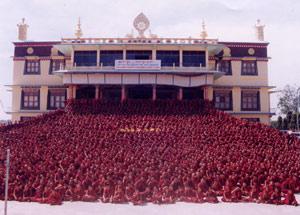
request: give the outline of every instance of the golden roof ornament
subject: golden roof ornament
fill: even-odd
[[[30,26],[25,23],[25,18],[22,18],[22,22],[17,25],[18,29],[18,39],[21,41],[26,41],[27,39],[27,31],[28,27]]]
[[[81,21],[79,16],[78,21],[77,27],[75,31],[75,35],[77,38],[81,38],[83,34],[82,32],[81,25]]]
[[[134,20],[133,24],[136,30],[138,31],[139,35],[138,37],[141,38],[145,38],[144,32],[148,29],[150,25],[150,21],[149,20],[143,13],[140,13]]]
[[[204,20],[202,22],[202,30],[200,35],[203,40],[205,40],[206,39],[208,35],[206,30],[206,26]]]
[[[265,25],[262,25],[260,19],[258,19],[255,26],[256,30],[256,37],[258,41],[264,41],[264,29]]]

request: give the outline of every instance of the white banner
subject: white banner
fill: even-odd
[[[120,70],[124,69],[125,70],[160,70],[161,68],[161,61],[159,60],[116,60],[115,63],[115,69]]]

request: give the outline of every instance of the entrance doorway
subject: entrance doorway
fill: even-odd
[[[127,89],[127,93],[128,99],[152,99],[152,86],[147,85],[144,85],[140,86],[128,86]]]
[[[76,99],[94,99],[95,97],[95,86],[80,86],[76,91]]]
[[[202,89],[199,87],[189,87],[187,88],[183,88],[183,100],[191,100],[204,99],[204,94],[203,89]]]
[[[109,101],[113,101],[120,102],[121,100],[121,86],[106,86],[101,88],[102,94],[103,101],[104,100]]]
[[[166,100],[168,99],[175,100],[177,99],[178,91],[178,87],[172,86],[157,86],[156,93],[157,99]]]

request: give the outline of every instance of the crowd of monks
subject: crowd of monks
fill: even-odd
[[[200,203],[205,202],[216,203],[220,202],[255,202],[259,203],[297,205],[294,193],[300,193],[300,142],[296,138],[259,123],[248,122],[234,118],[225,113],[215,110],[207,103],[192,101],[128,101],[121,104],[109,102],[89,101],[69,101],[65,110],[58,110],[25,122],[11,125],[0,128],[0,180],[3,182],[5,177],[5,169],[6,149],[10,149],[11,154],[10,161],[9,200],[30,201],[51,204],[60,204],[64,201],[77,201],[123,203],[144,204],[150,202],[158,204],[174,203],[179,201]],[[0,199],[4,198],[5,183],[0,183]]]

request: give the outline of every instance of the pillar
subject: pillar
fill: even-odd
[[[156,60],[156,49],[153,49],[152,52],[152,60]]]
[[[206,100],[213,101],[213,88],[211,86],[207,86],[203,88],[204,98]]]
[[[152,100],[155,101],[156,99],[156,85],[153,85],[152,92]]]
[[[179,67],[182,67],[183,65],[183,51],[181,48],[179,51]]]
[[[67,89],[67,99],[72,99],[73,97],[73,86],[71,85],[69,85]]]
[[[180,86],[178,93],[178,99],[180,102],[183,98],[183,90]]]
[[[99,99],[99,87],[98,84],[95,88],[95,99]]]
[[[123,60],[126,60],[126,49],[123,49]]]
[[[99,67],[100,65],[100,51],[101,50],[97,49],[97,56],[96,63],[97,61],[96,66]]]
[[[122,85],[121,94],[121,101],[123,102],[127,99],[126,96],[126,89],[125,85]]]
[[[75,99],[76,99],[76,93],[78,86],[76,85],[73,86],[72,98]]]

